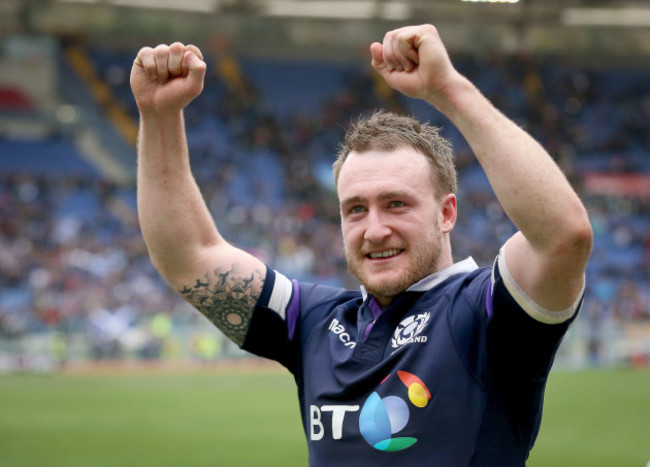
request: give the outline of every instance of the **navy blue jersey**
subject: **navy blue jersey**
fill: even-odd
[[[297,384],[303,425],[308,442],[310,466],[415,465],[450,466],[523,466],[540,427],[544,387],[557,348],[580,303],[559,314],[546,312],[531,301],[509,275],[504,260],[496,261],[493,268],[478,268],[471,258],[427,277],[404,292],[383,310],[364,291],[358,292],[290,280],[269,268],[262,293],[255,310],[243,348],[258,355],[276,360],[292,371]]]

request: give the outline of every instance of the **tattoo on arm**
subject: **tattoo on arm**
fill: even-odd
[[[205,274],[203,278],[197,279],[194,285],[186,285],[178,292],[237,345],[241,346],[245,339],[255,305],[261,293],[265,275],[264,271],[256,270],[248,275],[242,275],[237,272],[234,264],[230,269],[216,269]]]

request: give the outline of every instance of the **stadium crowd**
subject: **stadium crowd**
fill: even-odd
[[[236,69],[236,86],[212,60],[204,94],[185,111],[194,174],[224,235],[288,276],[353,287],[342,252],[337,202],[331,180],[330,165],[347,122],[380,106],[417,114],[440,125],[455,147],[462,193],[459,202],[459,219],[451,239],[455,259],[472,256],[482,267],[492,261],[499,246],[516,231],[502,211],[464,141],[438,115],[403,98],[381,92],[369,69],[357,65],[340,67],[338,87],[327,94],[314,88],[312,109],[284,108],[261,92],[264,66],[247,75],[246,66]],[[117,358],[130,344],[141,358],[161,355],[160,340],[167,335],[159,317],[164,316],[172,323],[201,321],[160,278],[151,265],[136,221],[134,189],[99,178],[48,175],[23,170],[0,173],[0,338],[7,339],[55,331],[63,337],[82,332],[88,336],[95,358]],[[535,60],[525,55],[505,56],[495,54],[485,59],[467,57],[456,64],[501,109],[535,136],[553,155],[586,202],[594,226],[595,248],[588,270],[585,309],[580,319],[588,330],[589,348],[597,361],[603,330],[650,319],[650,198],[593,193],[584,184],[586,174],[595,172],[613,174],[650,173],[650,69],[585,70],[559,59]],[[89,50],[96,71],[110,86],[115,97],[138,118],[127,83],[132,56],[116,52]],[[133,329],[148,330],[135,336]]]

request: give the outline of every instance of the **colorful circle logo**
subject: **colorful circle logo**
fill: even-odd
[[[378,450],[387,452],[398,451],[408,448],[417,442],[417,438],[409,437],[393,437],[394,434],[399,432],[409,423],[410,413],[407,402],[400,397],[394,396],[380,397],[377,392],[373,392],[368,398],[362,407],[359,420],[360,431],[366,442]],[[397,375],[408,391],[408,399],[415,407],[425,408],[432,396],[426,386],[416,375],[403,371],[398,371]],[[390,375],[383,380],[382,385],[390,376]]]

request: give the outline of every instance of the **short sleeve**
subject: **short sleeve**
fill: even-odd
[[[564,310],[560,311],[551,311],[546,309],[538,304],[531,298],[526,293],[519,285],[509,271],[505,259],[505,245],[500,250],[497,260],[494,270],[499,272],[504,285],[508,292],[525,312],[537,321],[547,324],[559,324],[572,318],[578,310],[581,303],[584,292],[584,283],[582,289],[576,300],[571,306]]]
[[[249,328],[242,349],[259,356],[277,361],[294,373],[295,369],[296,352],[292,337],[299,312],[298,286],[283,275],[268,267],[262,292],[255,307]]]
[[[503,372],[502,376],[512,375],[523,378],[547,375],[553,362],[555,354],[567,330],[575,318],[582,302],[582,297],[569,309],[560,313],[561,317],[554,317],[552,313],[535,304],[516,284],[505,268],[505,261],[499,259],[504,255],[502,250],[493,267],[488,309],[491,309],[488,325],[488,343],[490,350],[492,371]]]

